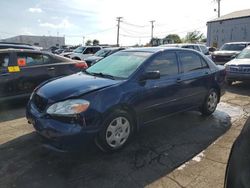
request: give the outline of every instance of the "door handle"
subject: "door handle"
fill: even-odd
[[[49,67],[48,70],[55,70],[55,67]]]
[[[0,76],[9,76],[11,74],[9,73],[3,73],[5,74],[0,74]]]

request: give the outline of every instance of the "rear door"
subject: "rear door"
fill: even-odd
[[[15,81],[17,88],[17,92],[21,94],[27,94],[32,92],[36,86],[37,86],[41,83],[49,79],[55,75],[55,69],[52,68],[47,65],[44,60],[43,54],[38,52],[17,52],[16,57],[15,65],[19,67],[20,67],[20,72],[16,73],[19,75]]]
[[[181,85],[181,92],[183,96],[183,105],[187,108],[191,108],[195,106],[200,105],[203,101],[208,91],[209,85],[211,83],[210,74],[210,70],[206,62],[201,55],[195,52],[189,51],[181,51],[178,53],[180,64],[181,62],[181,73],[179,82]]]
[[[49,71],[49,76],[52,77],[64,76],[72,74],[80,71],[82,69],[77,68],[75,62],[69,59],[64,58],[57,56],[55,56],[47,54],[43,54],[44,63],[47,65],[48,73]]]

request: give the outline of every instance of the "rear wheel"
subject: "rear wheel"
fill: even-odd
[[[208,94],[206,98],[202,107],[201,114],[202,112],[202,115],[208,116],[212,114],[216,109],[219,99],[218,93],[215,89],[211,89]]]
[[[133,121],[131,117],[127,112],[121,111],[116,111],[113,113],[104,120],[104,126],[102,130],[98,136],[96,140],[96,143],[99,148],[104,151],[115,151],[120,149],[124,147],[133,133]]]

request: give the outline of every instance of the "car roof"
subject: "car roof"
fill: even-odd
[[[190,49],[175,47],[167,47],[161,46],[159,47],[146,47],[138,48],[134,48],[123,50],[123,52],[145,52],[156,53],[161,51],[174,50],[183,51],[187,51],[198,52],[192,49]]]
[[[121,49],[122,50],[127,48],[123,47],[106,47],[108,48],[103,48],[103,50],[112,50],[110,51],[114,50],[118,50]]]
[[[126,52],[137,52],[135,51],[140,52],[148,52],[155,53],[159,51],[161,51],[167,48],[165,47],[144,47],[140,48],[132,48],[124,50]]]
[[[28,49],[18,49],[12,48],[8,48],[6,49],[0,49],[0,53],[4,53],[17,52],[33,53],[39,53],[48,54],[52,54],[50,53],[38,50]]]
[[[228,43],[224,43],[227,44],[250,44],[250,42],[230,42]]]
[[[188,46],[192,45],[199,46],[205,46],[205,44],[189,43],[176,43],[172,44],[165,44],[160,46],[167,46],[165,47],[172,46]]]

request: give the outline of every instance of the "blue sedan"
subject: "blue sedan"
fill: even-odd
[[[102,150],[109,151],[114,151],[123,148],[134,133],[144,126],[172,114],[190,110],[197,110],[206,116],[212,114],[215,110],[222,94],[225,76],[225,68],[222,66],[217,66],[209,59],[200,53],[189,49],[171,48],[150,48],[130,49],[121,51],[103,59],[85,71],[61,78],[56,79],[45,82],[35,89],[27,106],[27,110],[26,114],[28,121],[44,139],[49,147],[53,149],[67,151],[80,148],[88,143],[94,141]]]

